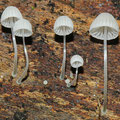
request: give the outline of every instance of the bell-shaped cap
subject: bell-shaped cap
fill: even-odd
[[[113,16],[109,13],[101,13],[101,15],[100,13],[92,23],[89,30],[91,36],[96,38],[99,39],[104,40],[104,30],[106,26],[107,29],[107,40],[111,40],[116,38],[117,36],[118,38],[119,31],[119,27],[117,22]]]
[[[73,68],[77,68],[81,66],[83,66],[84,60],[83,62],[83,58],[79,55],[76,55],[72,56],[72,57],[70,61],[70,63]]]
[[[56,34],[61,36],[68,35],[73,32],[73,23],[71,19],[67,16],[60,16],[60,18],[59,16],[55,22],[54,27],[54,31]]]
[[[18,20],[15,24],[13,28],[14,35],[21,37],[24,36],[24,37],[28,37],[32,35],[32,26],[30,22],[28,20],[24,19],[19,19],[21,20]]]
[[[17,10],[19,9],[13,6],[8,6],[3,12],[1,16],[1,22],[2,26],[9,28],[12,28],[17,20],[21,19],[22,17],[22,16],[19,10]]]

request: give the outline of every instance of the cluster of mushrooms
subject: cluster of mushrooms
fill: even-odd
[[[67,16],[60,16],[60,18],[59,16],[55,22],[54,26],[54,30],[55,34],[60,35],[58,36],[63,36],[64,46],[63,51],[63,55],[62,68],[60,76],[60,80],[64,80],[65,78],[65,74],[66,58],[66,36],[72,33],[73,31],[73,23],[71,19]],[[82,66],[83,66],[83,58],[79,55],[75,55],[71,58],[70,63],[73,68],[76,68],[76,73],[75,78],[70,84],[70,80],[68,79],[64,82],[68,85],[66,86],[69,87],[73,85],[75,84],[73,83],[76,83],[78,76],[78,68]]]
[[[3,11],[1,18],[1,25],[7,28],[11,28],[12,37],[14,48],[14,65],[12,73],[12,76],[15,77],[17,76],[17,48],[15,36],[18,36],[23,38],[24,53],[25,53],[26,61],[26,66],[23,73],[22,74],[18,79],[16,82],[18,83],[16,84],[21,84],[22,80],[24,79],[27,74],[29,63],[29,61],[27,51],[25,44],[25,37],[28,37],[32,35],[32,27],[29,21],[23,18],[20,12],[16,7],[10,6]],[[102,114],[106,114],[107,110],[107,68],[107,40],[111,40],[117,38],[119,33],[119,27],[114,17],[109,13],[101,13],[101,14],[96,17],[96,18],[92,23],[89,30],[91,36],[98,39],[103,40],[104,40],[104,102],[101,112],[102,110]],[[61,16],[56,19],[54,26],[54,30],[55,34],[60,35],[58,36],[63,36],[64,45],[63,54],[62,68],[60,76],[60,80],[64,80],[65,78],[66,57],[66,36],[72,33],[73,31],[73,23],[71,19],[67,16]],[[75,77],[71,82],[69,79],[65,80],[65,82],[67,85],[67,87],[69,87],[75,84],[76,84],[78,77],[78,68],[82,66],[83,66],[84,62],[82,57],[79,55],[75,55],[71,57],[70,62],[71,66],[74,68],[76,68],[76,73]],[[73,73],[72,76],[73,78]]]
[[[21,76],[17,79],[16,83],[19,84],[21,84],[22,80],[27,76],[28,67],[29,65],[29,61],[27,51],[27,49],[25,45],[25,37],[28,37],[32,35],[32,27],[30,22],[22,17],[22,15],[18,9],[19,8],[17,8],[13,6],[10,6],[6,8],[3,12],[1,16],[1,22],[2,26],[7,27],[5,28],[10,28],[11,30],[13,43],[14,49],[14,64],[12,73],[12,77],[15,78],[17,75],[17,66],[18,62],[17,55],[17,47],[16,40],[15,36],[21,37],[23,38],[24,54],[25,52],[26,61],[26,65],[24,70]]]
[[[89,30],[91,36],[100,40],[104,40],[104,103],[101,111],[103,115],[106,114],[107,110],[107,78],[108,80],[107,73],[107,40],[112,40],[118,37],[119,33],[119,28],[118,24],[113,16],[109,13],[100,13],[92,23]],[[66,35],[69,35],[73,30],[73,25],[72,21],[69,17],[65,16],[60,16],[56,21],[54,27],[54,31],[56,34],[64,37],[64,43],[63,56],[62,69],[60,77],[61,80],[64,80],[65,74],[65,70],[66,52]],[[72,86],[75,82],[76,84],[78,73],[78,68],[82,66],[84,62],[82,57],[78,55],[75,55],[71,58],[70,63],[73,68],[76,68],[76,74],[74,79],[70,84],[70,80],[68,79],[65,81],[68,87]]]

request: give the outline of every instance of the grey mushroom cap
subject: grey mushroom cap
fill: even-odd
[[[67,16],[60,16],[60,18],[59,16],[55,22],[54,27],[54,31],[56,34],[61,36],[68,35],[73,32],[73,23],[71,19]]]
[[[113,16],[109,13],[101,13],[101,15],[100,13],[92,23],[89,30],[91,36],[98,39],[103,40],[104,40],[104,29],[106,26],[107,30],[107,40],[111,40],[116,38],[117,36],[118,38],[119,32],[119,27],[117,22]]]
[[[1,22],[2,26],[9,28],[12,28],[17,20],[22,19],[22,15],[18,9],[19,8],[17,8],[13,6],[8,6],[3,12],[1,16]]]

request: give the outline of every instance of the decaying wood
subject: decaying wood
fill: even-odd
[[[16,85],[16,79],[20,76],[24,69],[25,65],[25,61],[22,42],[21,43],[22,39],[17,38],[18,52],[18,76],[14,80],[11,76],[13,65],[13,61],[14,55],[11,34],[7,32],[8,30],[0,28],[0,93],[0,120],[67,120],[120,120],[120,81],[119,83],[120,75],[120,48],[119,39],[114,39],[116,40],[110,42],[108,46],[108,73],[109,71],[108,80],[108,111],[105,116],[101,116],[100,109],[103,102],[103,47],[102,43],[90,37],[89,33],[89,29],[90,25],[97,15],[102,12],[109,12],[114,15],[117,21],[120,26],[120,9],[113,0],[105,1],[107,0],[95,1],[84,1],[75,0],[75,6],[70,6],[70,1],[56,0],[1,0],[0,3],[0,15],[6,7],[12,5],[17,7],[21,12],[24,18],[28,19],[31,23],[33,28],[33,34],[31,38],[26,38],[26,42],[30,61],[29,66],[29,76],[25,79],[21,85]],[[74,24],[74,31],[72,35],[67,36],[67,55],[66,74],[68,77],[71,69],[70,63],[70,59],[73,55],[78,54],[82,56],[85,62],[83,67],[79,71],[79,76],[76,87],[67,88],[64,80],[59,80],[60,70],[62,61],[63,51],[63,46],[62,37],[55,36],[53,29],[54,24],[55,20],[61,15],[65,15],[69,16],[72,20]],[[42,84],[44,80],[48,81],[47,85]],[[95,90],[96,81],[99,84]],[[96,97],[99,96],[99,99]]]

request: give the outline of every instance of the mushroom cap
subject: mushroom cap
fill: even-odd
[[[98,15],[92,23],[89,30],[91,36],[96,38],[99,39],[104,40],[104,30],[105,26],[107,29],[107,33],[108,31],[107,36],[107,40],[111,40],[116,38],[117,36],[118,38],[119,31],[119,27],[117,22],[113,16],[109,13],[102,13]]]
[[[83,62],[83,58],[79,55],[76,55],[72,56],[72,57],[70,61],[70,63],[73,68],[77,68],[81,66],[83,66],[84,60]]]
[[[19,19],[21,20],[18,20],[15,24],[13,28],[14,35],[21,37],[24,36],[24,37],[28,37],[32,35],[32,26],[30,22],[28,20],[24,19]]]
[[[56,34],[61,36],[68,35],[73,32],[73,23],[71,19],[67,16],[60,16],[60,18],[59,16],[55,22],[54,27],[54,31]]]
[[[15,22],[23,17],[22,16],[22,15],[18,9],[19,8],[17,8],[13,6],[8,6],[3,12],[1,16],[1,23],[4,27],[11,28],[13,27]]]

